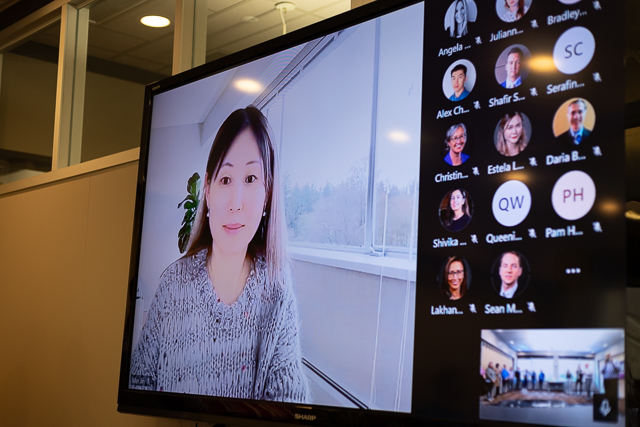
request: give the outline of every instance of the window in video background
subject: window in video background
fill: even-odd
[[[315,403],[403,411],[410,411],[416,259],[421,97],[422,40],[421,5],[413,11],[405,10],[336,34],[334,40],[306,56],[300,74],[281,84],[283,88],[262,107],[271,124],[280,147],[287,227],[294,278],[303,328],[302,340],[305,362],[310,369]]]

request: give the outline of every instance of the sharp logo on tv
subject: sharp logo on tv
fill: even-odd
[[[295,415],[294,415],[296,420],[313,421],[315,421],[317,417],[315,415],[311,415],[295,413]]]

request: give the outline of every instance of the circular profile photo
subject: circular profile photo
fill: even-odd
[[[525,257],[518,251],[505,251],[498,256],[493,265],[492,270],[492,281],[494,289],[504,298],[511,299],[522,294],[528,286],[530,278],[530,269],[529,264]]]
[[[585,144],[593,130],[595,123],[596,115],[593,107],[585,98],[573,98],[564,102],[556,111],[553,122],[553,132],[557,139],[557,141],[566,146],[577,147]]]
[[[589,29],[580,26],[576,26],[565,31],[558,39],[555,44],[553,51],[553,60],[556,67],[561,73],[569,75],[575,74],[586,68],[590,63],[593,58],[595,51],[595,38]]]
[[[470,93],[475,85],[476,79],[476,71],[474,65],[468,60],[462,59],[456,61],[449,66],[443,77],[443,81],[442,86],[444,95],[451,101],[460,101],[466,98]]]
[[[561,4],[572,5],[580,2],[582,0],[559,0]]]
[[[445,195],[441,202],[439,215],[442,226],[448,231],[453,232],[457,232],[463,230],[469,223],[473,214],[473,204],[469,193],[463,189],[454,189]]]
[[[496,12],[498,16],[502,21],[507,22],[515,22],[522,18],[528,11],[531,6],[532,0],[496,0]]]
[[[468,139],[468,131],[466,125],[463,123],[459,123],[451,126],[447,129],[444,141],[445,151],[444,161],[451,166],[458,166],[464,163],[469,159],[472,148]]]
[[[526,65],[528,60],[531,56],[530,51],[523,45],[517,43],[506,48],[500,55],[497,60],[495,67],[495,76],[497,81],[503,88],[512,89],[519,87],[529,74],[529,70]]]
[[[523,113],[515,111],[508,113],[501,117],[495,128],[494,135],[494,141],[496,150],[503,156],[510,157],[516,156],[525,150],[530,140],[532,132],[532,126],[528,117]]]
[[[449,300],[457,300],[463,297],[471,286],[471,270],[468,263],[464,258],[457,256],[451,256],[443,263],[438,276],[438,281],[441,293]]]
[[[474,0],[454,0],[446,12],[444,22],[445,31],[453,38],[459,38],[465,36],[469,30],[469,24],[476,21],[477,15],[477,7]]]

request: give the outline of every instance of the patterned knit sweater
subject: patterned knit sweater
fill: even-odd
[[[296,303],[290,285],[268,284],[265,261],[261,258],[255,259],[245,287],[237,301],[229,306],[219,299],[207,273],[206,262],[207,250],[203,250],[195,255],[177,260],[164,271],[131,363],[130,388],[183,393],[303,403],[309,399],[307,380],[302,370],[301,354]]]

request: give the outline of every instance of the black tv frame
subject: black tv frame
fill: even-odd
[[[130,360],[132,353],[133,328],[142,232],[142,221],[145,199],[145,186],[149,155],[149,145],[154,96],[172,89],[242,65],[324,36],[424,1],[420,0],[378,0],[325,20],[148,85],[145,90],[143,119],[130,267],[125,315],[125,322],[118,396],[118,412],[242,426],[292,424],[338,425],[386,425],[399,422],[406,426],[419,420],[407,413],[302,404],[271,402],[175,393],[145,391],[129,389]],[[443,425],[452,425],[446,421]]]

